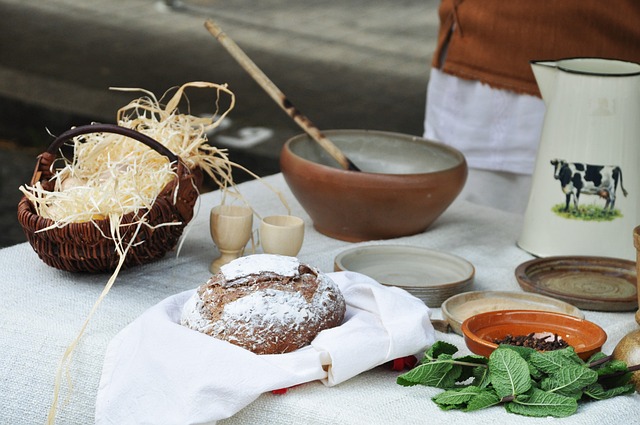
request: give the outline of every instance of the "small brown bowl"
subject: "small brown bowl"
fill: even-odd
[[[504,339],[507,335],[515,336],[546,332],[556,334],[572,346],[580,358],[586,360],[601,349],[607,338],[606,332],[595,323],[568,315],[554,312],[527,310],[502,310],[482,313],[470,317],[463,322],[461,327],[466,345],[473,353],[487,357],[499,346],[491,341]]]
[[[467,177],[467,165],[464,156],[458,151],[445,145],[418,137],[396,133],[368,130],[327,130],[325,134],[361,171],[343,170],[318,144],[305,134],[294,137],[286,142],[281,152],[280,167],[286,181],[293,194],[312,220],[316,230],[325,235],[337,239],[353,242],[394,238],[423,232],[443,213],[461,192]]]

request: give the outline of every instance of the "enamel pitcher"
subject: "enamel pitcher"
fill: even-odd
[[[534,61],[531,65],[546,108],[543,126],[522,233],[518,241],[521,248],[537,256],[544,257],[555,255],[588,255],[612,257],[635,260],[636,254],[633,242],[633,229],[640,224],[640,64],[622,61],[594,58],[572,58],[555,61]]]

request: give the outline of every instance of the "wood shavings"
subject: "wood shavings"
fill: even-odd
[[[19,189],[29,197],[39,215],[53,220],[56,226],[63,226],[69,223],[91,221],[111,216],[120,217],[128,213],[150,208],[160,192],[175,176],[168,159],[140,142],[118,134],[94,133],[73,138],[73,158],[61,158],[55,165],[62,161],[53,178],[56,189],[46,192],[38,182],[32,186],[23,186]],[[117,125],[138,131],[161,143],[183,160],[191,170],[199,169],[207,173],[222,190],[233,186],[232,168],[237,165],[230,161],[224,149],[219,149],[207,143],[206,132],[218,126],[235,105],[235,96],[225,85],[202,82],[192,82],[179,87],[165,106],[150,92],[140,89],[117,89],[129,91],[141,91],[146,95],[134,100],[117,112]],[[178,104],[185,95],[184,90],[190,87],[216,89],[216,109],[210,120],[178,112]],[[230,97],[229,107],[219,114],[218,106],[222,92]]]

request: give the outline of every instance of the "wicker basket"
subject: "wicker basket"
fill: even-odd
[[[39,181],[46,190],[53,190],[53,184],[51,179],[53,175],[52,166],[63,143],[77,136],[92,133],[115,133],[134,139],[147,145],[168,158],[172,164],[176,173],[176,178],[165,186],[145,218],[150,226],[141,226],[134,242],[127,254],[123,267],[128,267],[144,264],[160,258],[175,247],[185,227],[193,216],[193,208],[199,193],[199,187],[202,182],[202,174],[199,170],[193,171],[177,156],[164,146],[146,135],[127,128],[109,124],[93,124],[74,128],[64,133],[54,140],[45,152],[39,155],[31,181],[32,185]],[[32,247],[43,261],[50,266],[66,271],[99,273],[114,271],[119,261],[119,256],[115,250],[115,242],[103,235],[110,235],[109,219],[83,223],[74,223],[40,232],[37,231],[52,226],[53,221],[38,215],[31,201],[24,195],[18,205],[18,219]],[[136,218],[147,213],[147,209],[136,213],[129,213],[122,218],[122,224],[137,222]],[[121,229],[124,243],[128,243],[137,225]],[[163,223],[181,223],[174,225],[155,228],[150,227]]]

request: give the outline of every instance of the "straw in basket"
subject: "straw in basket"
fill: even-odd
[[[199,193],[198,189],[202,182],[202,174],[200,170],[191,170],[180,158],[159,142],[137,131],[112,124],[96,124],[77,127],[67,131],[55,139],[45,152],[39,155],[31,182],[31,186],[39,181],[45,190],[52,190],[54,184],[51,180],[53,173],[52,166],[62,145],[77,136],[93,133],[113,133],[128,137],[145,144],[168,158],[177,176],[163,188],[150,209],[127,214],[122,217],[121,226],[137,222],[143,215],[148,225],[141,226],[126,256],[123,267],[129,267],[143,264],[159,259],[175,247],[185,227],[193,217],[193,209]],[[98,273],[114,271],[120,259],[115,249],[115,242],[104,235],[111,235],[109,218],[91,222],[71,223],[61,227],[53,227],[45,231],[38,231],[54,225],[53,220],[37,215],[34,204],[24,195],[18,205],[18,219],[31,246],[46,264],[65,271]],[[122,227],[124,245],[128,244],[137,226]],[[154,227],[166,223],[171,225]]]

